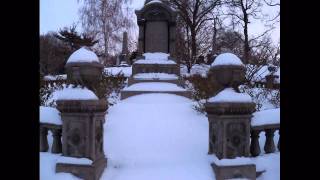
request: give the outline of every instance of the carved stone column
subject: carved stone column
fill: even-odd
[[[265,132],[266,140],[265,144],[264,149],[266,153],[271,153],[275,152],[275,148],[274,139],[273,141],[275,129],[266,129]]]
[[[61,141],[62,131],[61,129],[52,129],[53,143],[51,152],[54,153],[61,153],[62,151],[62,145]]]
[[[250,152],[253,157],[254,157],[258,156],[261,152],[260,146],[259,143],[259,135],[260,131],[258,130],[252,130],[251,133],[251,139]]]
[[[47,138],[48,133],[48,129],[40,125],[40,152],[47,152],[49,148]]]

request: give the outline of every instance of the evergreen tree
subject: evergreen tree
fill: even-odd
[[[80,34],[76,31],[76,26],[74,25],[72,26],[68,28],[66,27],[58,31],[60,32],[56,33],[55,32],[55,37],[62,41],[66,43],[71,47],[72,51],[74,51],[82,47],[83,46],[91,47],[97,43],[98,41],[93,39],[95,38],[84,33]]]

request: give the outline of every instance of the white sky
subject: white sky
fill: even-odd
[[[78,30],[81,31],[81,24],[79,18],[78,10],[82,3],[78,3],[77,0],[40,0],[40,34],[44,34],[50,31],[57,31],[61,28],[72,25],[72,23],[78,23]],[[252,22],[249,28],[249,33],[255,34],[259,34],[261,32],[265,29],[263,24],[261,23]],[[278,42],[280,35],[280,27],[278,22],[276,29],[272,33],[272,38],[274,42]],[[143,6],[144,0],[132,0],[132,7],[136,9]],[[264,11],[270,13],[273,17],[277,10],[269,7],[264,9]]]

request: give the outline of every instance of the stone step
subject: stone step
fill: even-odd
[[[136,95],[138,95],[146,93],[162,93],[173,94],[183,96],[189,98],[191,98],[191,91],[189,91],[181,87],[176,84],[164,82],[156,82],[152,81],[154,82],[146,82],[136,83],[129,86],[125,88],[121,91],[121,100]]]
[[[179,86],[183,86],[184,84],[182,80],[180,79],[175,79],[177,80],[171,79],[173,80],[167,79],[144,79],[134,78],[130,77],[128,80],[128,84],[129,86],[133,84],[139,83],[150,82],[158,82],[171,83],[175,84]]]

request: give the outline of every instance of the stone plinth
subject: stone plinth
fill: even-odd
[[[237,165],[225,165],[227,166],[219,165],[218,165],[214,163],[211,165],[215,173],[216,179],[217,180],[222,180],[238,178],[244,178],[252,180],[256,180],[256,168],[255,164]]]
[[[107,102],[104,100],[57,100],[57,108],[61,113],[61,118],[63,122],[62,129],[62,155],[65,156],[83,158],[87,158],[93,161],[92,165],[81,165],[73,164],[57,163],[56,172],[65,172],[72,173],[77,176],[81,176],[91,180],[98,180],[106,165],[106,160],[103,148],[103,125],[105,121],[105,115],[107,108]]]
[[[255,103],[206,103],[205,106],[208,115],[209,127],[209,154],[215,153],[219,159],[226,158],[233,158],[241,156],[249,156],[250,150],[250,122],[252,115],[255,109]]]

